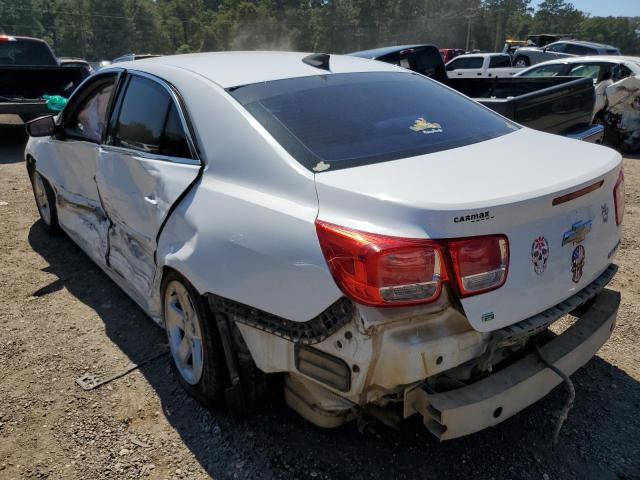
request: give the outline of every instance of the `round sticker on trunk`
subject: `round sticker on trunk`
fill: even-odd
[[[579,245],[573,250],[572,257],[572,266],[571,270],[572,274],[572,280],[574,283],[578,283],[582,276],[586,253],[585,249],[583,245]]]
[[[541,275],[546,269],[548,261],[549,255],[549,247],[547,239],[543,236],[539,236],[533,241],[531,249],[531,260],[533,264],[535,274]]]

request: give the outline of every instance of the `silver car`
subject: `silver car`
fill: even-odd
[[[525,67],[545,61],[568,57],[592,55],[620,55],[621,53],[619,49],[612,46],[590,42],[571,40],[565,40],[552,43],[543,47],[526,47],[520,48],[515,52],[513,66],[518,68]]]

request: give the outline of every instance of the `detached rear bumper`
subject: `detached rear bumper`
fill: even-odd
[[[470,434],[500,423],[545,396],[562,381],[560,377],[544,365],[535,354],[530,354],[517,362],[471,385],[445,393],[430,394],[420,385],[405,392],[405,417],[415,413],[421,414],[428,429],[443,441]],[[620,293],[605,289],[598,296],[590,309],[568,329],[545,345],[541,349],[546,358],[567,375],[571,375],[579,368],[589,361],[610,336],[614,327],[620,300]]]
[[[585,141],[592,143],[601,142],[604,136],[604,127],[601,125],[592,125],[583,129],[566,134],[567,137],[580,140]]]

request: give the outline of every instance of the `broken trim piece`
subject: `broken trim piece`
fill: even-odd
[[[246,305],[211,294],[206,294],[209,304],[213,311],[221,312],[229,316],[231,320],[272,334],[298,344],[310,345],[322,342],[353,319],[355,314],[355,309],[352,302],[345,298],[340,299],[316,317],[308,321],[300,322],[292,321]]]

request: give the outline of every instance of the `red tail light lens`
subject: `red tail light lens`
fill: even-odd
[[[408,239],[367,233],[316,220],[316,227],[320,244],[330,270],[339,288],[349,297],[361,304],[376,306],[398,306],[432,302],[440,296],[443,283],[449,280],[444,255],[449,254],[461,296],[469,296],[498,288],[506,282],[509,258],[507,237],[499,235],[442,241],[417,239]]]
[[[431,240],[409,239],[366,233],[323,222],[317,220],[316,227],[321,247],[331,272],[337,284],[346,295],[361,304],[377,306],[392,306],[408,305],[433,301],[439,297],[446,274],[443,261],[443,251],[440,243]]]
[[[614,188],[614,200],[616,219],[616,224],[619,225],[622,223],[624,215],[625,209],[625,193],[624,172],[621,168],[617,182]]]
[[[499,288],[505,283],[507,277],[509,258],[508,242],[506,237],[502,235],[489,236],[450,240],[447,244],[458,285],[460,295],[464,297],[485,292]]]

